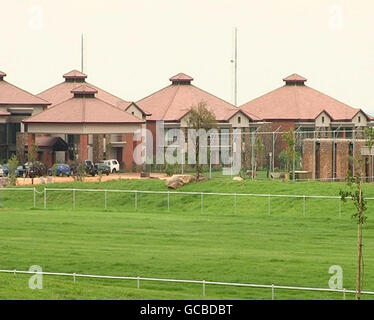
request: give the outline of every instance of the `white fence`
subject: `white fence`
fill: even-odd
[[[166,282],[171,283],[189,283],[202,285],[202,292],[203,296],[206,296],[206,286],[210,285],[243,287],[260,288],[271,289],[271,299],[275,301],[275,289],[292,290],[305,291],[342,293],[345,301],[347,293],[356,293],[356,291],[343,288],[344,289],[338,289],[305,287],[287,286],[259,284],[241,283],[225,282],[217,281],[195,280],[168,279],[148,277],[120,276],[100,275],[96,275],[73,273],[42,272],[25,271],[15,270],[0,270],[1,273],[24,274],[40,275],[63,276],[72,277],[75,285],[77,278],[91,278],[106,279],[129,280],[133,280],[137,281],[137,288],[140,289],[140,281]],[[374,295],[374,292],[370,291],[361,291],[361,294]]]
[[[109,207],[108,198],[108,193],[125,193],[134,195],[134,209],[137,210],[139,202],[138,195],[141,194],[155,194],[164,195],[167,201],[166,207],[168,212],[170,212],[171,206],[170,195],[196,195],[200,197],[200,210],[203,215],[204,211],[204,196],[217,196],[231,198],[233,209],[233,213],[237,214],[237,199],[240,197],[252,197],[267,198],[267,207],[268,215],[271,215],[271,198],[281,198],[298,199],[302,200],[302,207],[303,215],[306,216],[306,199],[335,199],[338,203],[338,213],[340,218],[342,214],[342,201],[340,196],[310,195],[269,194],[241,193],[224,193],[202,192],[163,191],[128,190],[102,189],[89,189],[67,188],[49,188],[45,187],[43,191],[39,191],[34,187],[32,188],[6,188],[0,189],[0,207],[2,207],[2,202],[1,193],[4,191],[31,191],[33,198],[33,208],[37,208],[37,194],[43,194],[43,208],[47,210],[48,198],[48,191],[61,192],[71,192],[72,198],[72,208],[75,209],[77,208],[76,194],[79,192],[104,193],[103,202],[103,207],[106,211]],[[366,200],[374,200],[374,198],[367,197]]]

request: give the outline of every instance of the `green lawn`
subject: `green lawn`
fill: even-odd
[[[353,208],[351,203],[342,204],[342,217],[338,216],[338,200],[307,199],[304,217],[302,199],[271,199],[271,214],[268,216],[268,198],[237,197],[237,213],[233,211],[233,197],[209,196],[204,197],[204,213],[200,211],[201,196],[175,195],[170,196],[170,212],[167,211],[167,198],[163,195],[150,195],[138,194],[138,209],[134,210],[134,195],[113,193],[108,195],[108,210],[104,210],[103,193],[77,192],[76,197],[77,205],[76,210],[72,210],[72,194],[51,191],[48,195],[48,210],[42,210],[43,204],[42,193],[37,196],[37,209],[31,209],[33,202],[31,191],[18,192],[0,190],[3,207],[0,211],[0,269],[28,270],[31,265],[40,265],[44,271],[204,280],[318,287],[327,288],[330,275],[327,271],[331,265],[339,265],[343,268],[344,288],[353,289],[355,282],[356,247],[356,225],[350,218]],[[32,290],[28,288],[29,275],[0,274],[0,299],[19,299],[203,299],[201,285],[195,284],[141,282],[141,288],[137,289],[136,281],[85,279],[78,278],[75,285],[70,277],[44,276],[44,290]],[[235,182],[225,177],[207,182],[187,185],[180,191],[294,194],[313,194],[338,195],[340,188],[345,188],[345,184],[312,182],[286,183],[275,181],[253,181]],[[206,299],[271,299],[271,289],[261,289],[217,286],[209,285],[206,289]],[[57,185],[52,187],[152,190],[166,190],[163,181],[151,180],[126,180],[104,183]],[[368,220],[364,227],[365,290],[374,290],[374,257],[370,255],[374,246],[374,221],[371,217],[372,209],[369,201]],[[276,299],[342,299],[342,294],[281,290],[276,290]],[[365,185],[365,193],[374,197],[374,185]]]

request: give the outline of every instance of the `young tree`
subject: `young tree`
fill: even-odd
[[[264,146],[260,137],[258,135],[254,148],[255,157],[254,170],[254,177],[256,177],[257,173],[257,169],[260,162],[264,154]]]
[[[15,186],[16,186],[17,179],[16,170],[19,165],[19,163],[18,159],[16,155],[14,155],[9,159],[8,163],[9,165],[8,170],[9,170],[8,174],[9,180],[10,185]]]
[[[295,147],[296,143],[294,135],[294,131],[292,128],[287,132],[283,133],[282,137],[284,142],[286,142],[286,146],[284,150],[285,162],[286,168],[285,179],[288,180],[289,176],[290,167],[290,163],[294,160],[296,156],[296,152]]]
[[[30,176],[32,180],[32,184],[34,184],[34,174],[30,174],[32,169],[34,171],[35,162],[37,159],[37,154],[38,146],[33,142],[28,152],[28,172],[29,178]]]
[[[360,300],[361,293],[364,273],[363,272],[364,265],[363,262],[363,253],[362,249],[363,245],[363,236],[362,231],[363,225],[367,218],[363,213],[367,210],[366,201],[363,194],[362,187],[362,181],[363,179],[361,171],[362,162],[362,158],[357,161],[358,163],[357,168],[360,170],[355,170],[355,176],[349,173],[347,179],[347,183],[351,190],[346,191],[340,190],[340,195],[342,200],[346,201],[347,196],[351,198],[354,204],[356,210],[351,217],[356,220],[358,225],[357,234],[357,258],[356,281],[356,299]]]
[[[197,107],[192,106],[189,116],[188,123],[188,127],[194,129],[195,129],[197,133],[199,129],[203,129],[207,131],[213,128],[217,128],[217,122],[214,113],[208,110],[206,102],[202,101],[198,103]],[[199,180],[201,174],[200,153],[200,138],[201,137],[197,136],[195,145],[196,155],[196,179]]]
[[[372,155],[371,156],[373,146],[374,144],[374,128],[372,127],[367,127],[365,128],[366,146],[368,147],[369,153],[369,159],[371,159],[371,175],[370,180],[373,181],[374,181],[374,172],[373,174],[374,168],[374,159]]]

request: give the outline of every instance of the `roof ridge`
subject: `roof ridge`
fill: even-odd
[[[189,84],[199,90],[204,92],[208,94],[209,95],[213,96],[218,99],[228,104],[232,107],[236,108],[240,108],[227,101],[217,96],[216,95],[209,92],[196,86],[192,84]]]
[[[120,111],[126,113],[124,114],[128,115],[133,118],[140,121],[144,122],[144,120],[138,118],[129,113],[125,110],[120,108],[117,106],[111,104],[95,96],[95,99],[97,99],[111,107],[116,109]]]
[[[162,119],[164,119],[171,106],[173,101],[174,101],[177,94],[179,90],[180,86],[178,85],[173,85],[177,87],[177,89],[176,89],[174,94],[172,98],[167,106],[165,111],[162,117]]]
[[[171,87],[174,85],[170,84],[166,86],[161,88],[162,89],[156,90],[158,91],[153,92],[150,94],[135,102],[137,103],[141,102],[141,101],[146,99],[159,92],[169,87]]]
[[[48,101],[33,94],[32,93],[13,84],[12,84],[5,80],[1,80],[5,83],[11,86],[24,92],[25,93],[30,95],[37,99],[39,99],[45,101],[45,103],[41,103],[39,104],[44,104],[49,105],[52,103]],[[34,103],[37,104],[39,103]]]

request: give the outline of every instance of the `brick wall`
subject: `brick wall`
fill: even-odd
[[[307,171],[312,172],[312,177],[314,180],[315,176],[314,147],[315,141],[313,140],[304,140],[303,145],[303,153],[302,158],[303,170]]]
[[[337,141],[336,144],[336,178],[344,180],[346,177],[348,173],[349,153],[349,141]]]
[[[332,178],[332,141],[325,141],[321,140],[320,143],[320,179],[323,179]]]

